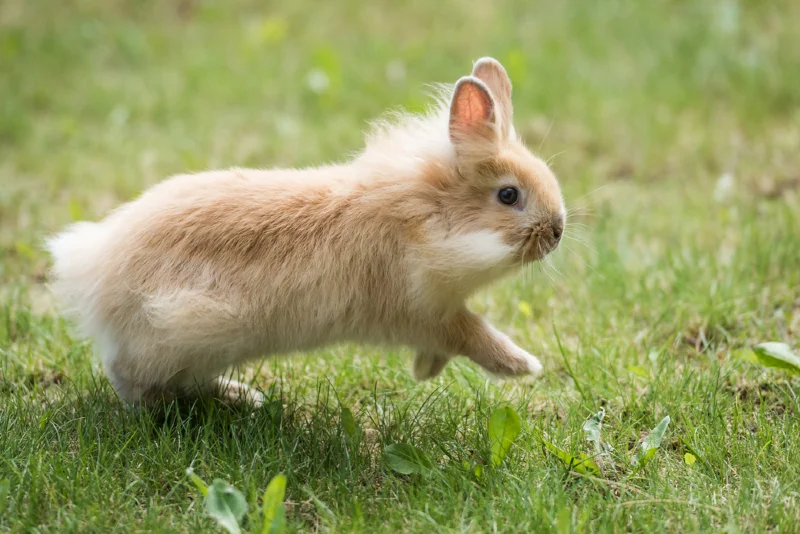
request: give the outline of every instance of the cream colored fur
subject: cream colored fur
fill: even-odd
[[[340,341],[410,346],[418,350],[413,372],[419,380],[437,375],[452,356],[464,355],[494,374],[515,375],[540,372],[541,363],[464,306],[465,299],[479,288],[529,262],[540,259],[558,244],[565,217],[559,185],[549,169],[517,140],[511,122],[511,86],[503,67],[486,57],[475,64],[473,75],[461,79],[437,108],[425,116],[402,116],[376,126],[361,154],[346,164],[298,170],[260,170],[236,169],[175,176],[155,186],[97,223],[79,222],[47,242],[54,260],[52,287],[69,315],[75,318],[83,334],[94,338],[110,381],[122,398],[138,403],[189,389],[220,387],[216,377],[235,364],[265,356],[305,350]],[[519,205],[506,206],[497,199],[498,189],[511,186],[519,188]]]

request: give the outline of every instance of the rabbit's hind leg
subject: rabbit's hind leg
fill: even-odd
[[[224,376],[219,376],[204,384],[202,388],[203,393],[212,396],[230,405],[241,404],[254,408],[258,408],[264,405],[266,401],[266,396],[262,393],[254,388],[243,383]]]
[[[432,352],[424,351],[418,353],[415,357],[413,365],[413,375],[416,380],[420,381],[432,379],[439,375],[451,358],[443,354]]]
[[[250,386],[223,375],[212,374],[206,369],[193,369],[189,368],[181,371],[171,378],[166,386],[166,390],[171,392],[180,399],[191,399],[197,397],[215,398],[229,405],[241,405],[257,408],[263,405],[266,401],[265,395]]]
[[[165,385],[157,384],[147,384],[126,378],[119,370],[112,368],[106,369],[106,373],[113,388],[120,399],[136,407],[148,407],[156,404],[160,402],[172,402],[178,395],[178,391]]]
[[[151,373],[142,373],[124,344],[119,343],[110,336],[106,335],[99,338],[98,348],[105,372],[113,388],[120,399],[136,407],[143,407],[150,406],[159,402],[169,402],[175,399],[177,392],[162,381],[158,380],[158,376]]]
[[[148,365],[142,366],[142,359],[130,358],[128,353],[122,351],[123,347],[110,343],[104,343],[102,352],[105,370],[114,389],[120,398],[136,406],[145,407],[161,402],[169,402],[176,399],[189,399],[193,397],[214,397],[228,404],[242,403],[254,407],[262,406],[266,400],[263,394],[245,384],[219,375],[219,367],[211,365],[204,358],[184,356],[180,358],[188,366],[176,372],[172,369],[165,369],[158,365],[159,360],[166,361],[174,361],[178,358],[148,358]]]
[[[265,395],[253,388],[239,381],[234,380],[225,375],[209,374],[207,370],[190,370],[186,369],[175,376],[170,382],[175,384],[174,389],[180,392],[183,397],[190,397],[194,395],[218,399],[229,405],[244,405],[257,408],[263,405],[266,401]]]

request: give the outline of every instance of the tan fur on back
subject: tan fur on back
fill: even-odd
[[[456,150],[448,134],[448,99],[425,117],[402,116],[376,126],[363,153],[347,164],[299,170],[262,170],[234,169],[171,177],[97,223],[79,223],[48,241],[54,260],[53,289],[87,335],[95,338],[107,372],[121,396],[133,400],[150,390],[202,383],[237,363],[261,356],[309,349],[337,341],[402,344],[425,351],[438,343],[435,325],[463,309],[463,302],[473,291],[534,257],[525,256],[533,228],[552,217],[563,216],[563,204],[557,183],[544,163],[530,154],[512,135],[494,140],[491,148],[478,139],[473,154]],[[530,200],[523,214],[495,201],[498,179],[515,182]]]

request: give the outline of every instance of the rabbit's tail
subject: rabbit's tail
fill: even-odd
[[[49,286],[64,313],[74,318],[78,322],[82,335],[91,335],[96,333],[92,327],[97,311],[99,288],[103,278],[103,252],[108,245],[110,237],[110,229],[101,223],[79,222],[47,240],[45,246],[53,258],[53,267],[50,273]]]

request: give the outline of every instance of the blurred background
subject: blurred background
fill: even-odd
[[[577,240],[555,257],[555,271],[501,287],[495,295],[531,302],[531,316],[558,318],[559,302],[585,307],[602,299],[616,301],[621,312],[659,298],[683,302],[686,318],[696,330],[737,321],[741,295],[755,295],[760,285],[780,284],[775,293],[794,307],[797,276],[785,273],[796,259],[798,190],[800,186],[800,3],[721,0],[703,2],[614,0],[606,2],[468,1],[289,2],[184,0],[3,0],[0,9],[0,291],[27,301],[35,312],[50,309],[42,284],[48,261],[40,249],[42,238],[72,220],[97,218],[155,182],[174,173],[232,166],[301,166],[341,160],[360,149],[367,122],[390,108],[421,110],[430,103],[426,83],[451,82],[468,73],[475,58],[490,54],[504,63],[513,81],[516,128],[532,149],[551,162],[561,181],[568,206],[576,210],[569,234]],[[605,304],[602,325],[615,324],[612,304]],[[662,310],[642,311],[642,324],[649,324]]]
[[[299,166],[340,159],[361,147],[365,122],[393,106],[417,110],[428,104],[424,83],[456,81],[480,55],[493,55],[504,63],[513,81],[517,129],[545,158],[561,152],[553,161],[571,200],[609,181],[628,180],[654,189],[680,183],[707,197],[698,180],[732,174],[737,186],[775,191],[798,178],[798,104],[800,100],[800,4],[789,0],[772,2],[717,0],[707,2],[614,0],[609,2],[457,1],[292,2],[184,0],[4,0],[0,4],[0,166],[3,245],[37,221],[50,230],[68,215],[95,216],[169,173],[225,166]]]

